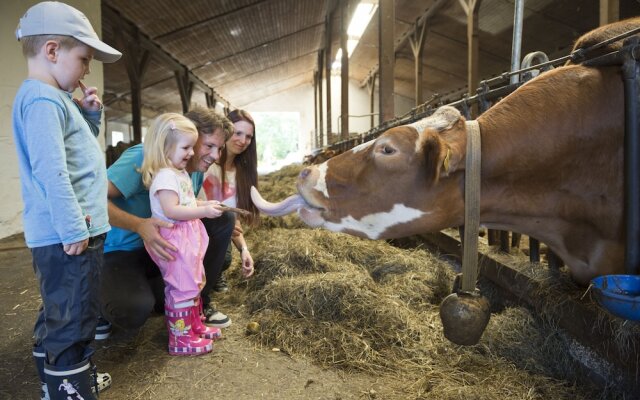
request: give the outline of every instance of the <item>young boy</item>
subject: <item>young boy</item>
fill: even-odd
[[[97,140],[102,106],[95,87],[85,87],[81,81],[90,72],[89,63],[94,58],[103,62],[113,62],[121,58],[121,53],[100,41],[84,14],[74,8],[60,2],[42,2],[30,8],[20,20],[15,36],[21,42],[28,66],[28,77],[19,88],[13,107],[13,128],[19,163],[24,211],[23,219],[26,243],[31,250],[43,304],[34,327],[35,344],[33,352],[41,379],[43,399],[66,399],[71,392],[85,399],[95,399],[92,386],[96,386],[96,376],[90,361],[93,350],[88,346],[94,336],[97,322],[99,277],[103,262],[103,245],[105,233],[110,229],[107,214],[107,183],[104,155]],[[72,99],[72,92],[79,87],[83,93],[82,99]],[[99,374],[99,378],[110,380],[107,375]]]

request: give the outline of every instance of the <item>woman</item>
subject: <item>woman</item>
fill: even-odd
[[[251,201],[250,190],[251,186],[258,186],[257,177],[257,153],[255,137],[255,123],[248,112],[239,109],[228,113],[227,118],[233,123],[235,131],[225,144],[225,148],[217,164],[212,164],[205,176],[203,184],[203,189],[208,200],[216,200],[228,206],[249,210],[251,215],[243,216],[236,220],[236,224],[232,238],[232,242],[240,253],[242,261],[242,274],[246,277],[250,277],[254,271],[254,263],[244,237],[241,221],[254,228],[259,222],[259,212]],[[228,291],[228,287],[223,273],[231,263],[233,247],[229,246],[223,268],[219,277],[214,277],[213,290],[220,292]]]

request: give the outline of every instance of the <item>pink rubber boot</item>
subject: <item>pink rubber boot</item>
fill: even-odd
[[[202,338],[196,335],[192,334],[192,314],[191,310],[193,306],[182,308],[172,308],[165,304],[165,315],[169,338],[168,350],[170,355],[202,355],[212,351],[213,345],[211,339]]]
[[[192,315],[191,324],[192,330],[194,334],[202,338],[210,339],[215,340],[221,338],[221,331],[219,328],[206,326],[203,322],[204,318],[205,318],[202,311],[202,303],[201,299],[197,299],[197,304],[191,307],[191,317]]]

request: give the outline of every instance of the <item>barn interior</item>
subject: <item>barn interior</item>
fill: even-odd
[[[564,281],[556,286],[540,285],[564,273],[547,267],[555,262],[542,254],[543,272],[530,272],[528,242],[501,250],[481,237],[481,251],[488,261],[480,285],[497,299],[487,340],[470,352],[447,343],[439,332],[433,348],[422,347],[438,327],[437,306],[459,266],[459,237],[456,231],[401,241],[391,249],[342,238],[305,229],[293,216],[282,220],[268,219],[248,237],[265,271],[261,278],[247,283],[235,272],[230,279],[234,293],[221,299],[233,311],[236,323],[213,360],[170,361],[161,349],[164,338],[161,318],[152,319],[141,332],[119,334],[99,347],[98,357],[125,386],[105,392],[101,398],[196,398],[186,393],[196,376],[196,388],[213,391],[219,388],[211,373],[243,388],[221,398],[257,398],[256,392],[276,398],[482,398],[634,398],[640,394],[639,324],[610,316],[591,299],[589,292]],[[294,113],[297,124],[292,136],[299,159],[366,133],[425,104],[444,104],[475,92],[480,83],[512,69],[514,25],[518,3],[523,4],[520,61],[527,54],[541,50],[550,60],[568,55],[577,37],[605,23],[640,15],[640,1],[464,0],[201,0],[186,2],[171,0],[74,0],[66,2],[85,12],[104,41],[125,53],[123,59],[114,64],[92,65],[91,83],[100,88],[105,108],[100,140],[106,151],[141,141],[152,118],[163,112],[184,112],[198,105],[222,112],[241,108],[253,113]],[[32,398],[37,389],[30,356],[30,329],[40,301],[27,250],[22,239],[22,207],[11,127],[11,107],[15,91],[24,77],[24,62],[12,34],[20,14],[36,1],[7,0],[0,5],[5,83],[0,88],[2,139],[0,151],[7,162],[0,176],[8,188],[0,195],[5,205],[0,212],[0,268],[4,273],[0,308],[9,328],[0,333],[7,362],[0,369],[0,396]],[[299,369],[299,364],[277,366],[281,359],[256,359],[252,352],[274,353],[288,360],[301,358],[321,367],[311,377],[295,375],[292,379],[260,372],[259,362],[280,373]],[[291,194],[299,165],[261,177],[274,199]],[[385,291],[358,292],[357,285],[338,285],[336,281],[368,282],[371,276]],[[340,300],[382,295],[387,303],[357,303],[352,310]],[[279,311],[296,307],[319,316],[302,320]],[[345,310],[344,324],[331,325],[332,311],[323,307]],[[259,334],[246,335],[245,324],[256,319],[263,326]],[[469,51],[468,21],[472,21],[478,52]],[[327,244],[322,248],[308,247],[306,253],[291,250],[304,245],[295,240]],[[363,32],[344,34],[352,20],[364,22]],[[345,59],[335,56],[342,43],[352,47]],[[376,332],[358,325],[358,314],[372,323]],[[295,281],[304,267],[319,275]],[[399,324],[401,335],[384,330],[384,323]],[[378,260],[347,253],[360,251],[377,253]],[[229,376],[233,373],[251,375],[246,384]],[[456,359],[441,371],[433,367],[444,359]],[[430,268],[440,271],[442,282],[423,271]],[[335,254],[336,266],[325,260],[323,252]],[[366,279],[356,273],[372,262]],[[365,311],[377,307],[386,320]],[[321,375],[336,368],[339,378]],[[407,286],[429,295],[403,292]],[[481,369],[494,372],[483,376],[470,372]],[[551,358],[537,359],[535,348]],[[448,267],[432,267],[444,259]],[[399,303],[403,312],[389,311]],[[149,359],[158,369],[149,372]],[[425,258],[431,265],[415,265]],[[496,368],[496,360],[507,360]],[[585,389],[585,381],[596,382]]]

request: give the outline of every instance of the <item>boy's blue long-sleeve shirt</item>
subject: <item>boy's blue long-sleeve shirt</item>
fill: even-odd
[[[13,108],[13,123],[14,137],[18,156],[24,212],[23,218],[25,237],[28,247],[40,247],[58,243],[71,244],[106,232],[110,229],[107,211],[107,181],[104,155],[96,138],[99,132],[101,111],[90,112],[81,110],[73,101],[71,94],[39,81],[29,79],[24,81],[17,93]]]

